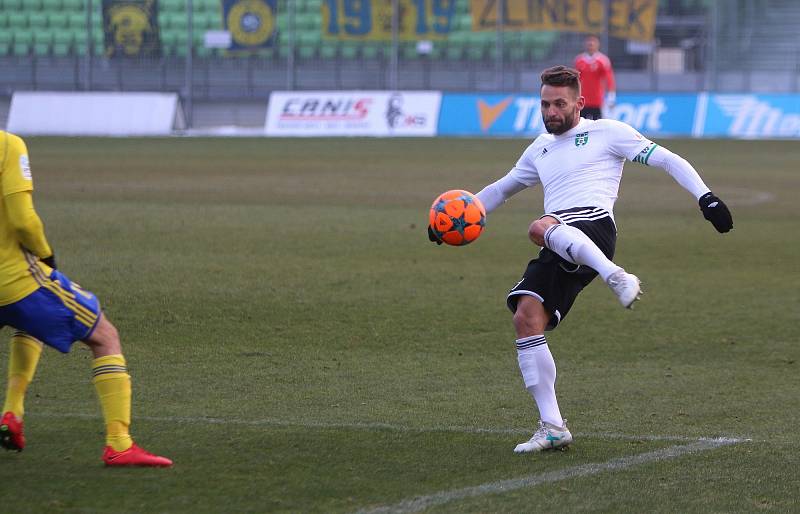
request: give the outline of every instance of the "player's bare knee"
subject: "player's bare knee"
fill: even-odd
[[[557,219],[547,216],[538,219],[530,224],[528,234],[530,239],[537,245],[541,247],[545,246],[544,236],[548,228],[553,225],[559,223]]]
[[[532,321],[526,314],[519,309],[513,314],[513,322],[515,330],[518,336],[521,334],[527,334],[532,332],[534,328]],[[536,335],[535,333],[530,335]]]
[[[541,247],[544,246],[543,234],[541,234],[538,228],[537,224],[539,220],[535,220],[529,227],[528,234],[530,240],[535,244]]]
[[[513,323],[518,337],[524,337],[542,334],[547,324],[548,318],[545,310],[539,301],[531,297],[522,297],[518,303],[517,308],[513,316]]]
[[[103,315],[98,321],[96,326],[89,338],[83,341],[93,350],[95,356],[114,355],[122,353],[120,340],[118,332],[115,326]]]

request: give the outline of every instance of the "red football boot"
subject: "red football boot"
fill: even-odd
[[[112,447],[106,445],[102,458],[106,466],[129,466],[152,467],[170,467],[174,463],[170,459],[152,454],[139,447],[134,443],[129,449],[119,452],[115,451]]]
[[[0,422],[0,446],[8,450],[22,451],[25,446],[25,440],[23,432],[23,421],[10,411],[4,413]]]

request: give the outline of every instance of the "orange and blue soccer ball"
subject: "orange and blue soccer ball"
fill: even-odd
[[[435,199],[431,207],[429,217],[429,223],[435,235],[446,244],[454,246],[460,246],[468,244],[476,240],[480,235],[485,225],[486,215],[485,208],[476,196],[466,190],[451,190],[441,194]]]

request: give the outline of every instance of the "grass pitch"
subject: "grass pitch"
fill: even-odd
[[[521,192],[488,218],[487,230],[475,244],[461,248],[437,247],[427,241],[425,226],[429,202],[446,188],[478,189],[506,173],[528,143],[521,140],[54,139],[34,137],[28,141],[36,187],[35,201],[63,271],[99,296],[108,316],[119,327],[134,383],[133,434],[143,447],[175,459],[172,470],[105,469],[101,466],[102,422],[90,379],[90,353],[78,344],[68,357],[46,350],[26,405],[28,448],[20,454],[0,453],[0,498],[5,512],[349,512],[395,506],[394,511],[411,511],[404,501],[439,493],[448,501],[430,506],[430,512],[777,512],[798,511],[800,445],[795,436],[800,420],[800,273],[798,146],[796,142],[666,141],[664,145],[692,161],[733,212],[735,231],[721,236],[702,217],[693,199],[662,171],[628,162],[616,211],[619,233],[616,261],[642,278],[647,293],[634,311],[624,311],[599,280],[584,291],[563,325],[547,336],[558,367],[560,405],[577,439],[569,452],[519,456],[510,451],[534,429],[536,410],[518,375],[512,325],[503,299],[536,251],[526,237],[527,225],[542,212],[540,191]],[[632,465],[638,455],[664,451],[705,437],[749,438],[753,441]],[[567,478],[506,491],[496,485],[504,480],[562,473]],[[486,493],[458,500],[456,490],[487,484]],[[573,473],[609,462],[629,463],[597,473]],[[8,346],[0,343],[0,371],[5,374]]]

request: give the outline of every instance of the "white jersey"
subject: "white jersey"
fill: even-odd
[[[600,207],[613,216],[613,207],[617,198],[625,159],[645,161],[656,145],[627,124],[611,119],[590,120],[582,118],[577,125],[561,135],[542,134],[526,149],[508,176],[516,181],[529,187],[541,183],[544,193],[544,212],[548,213],[576,207]]]

